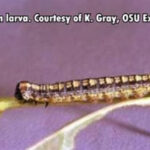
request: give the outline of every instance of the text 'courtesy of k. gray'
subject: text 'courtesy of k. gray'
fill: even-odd
[[[68,25],[72,23],[105,23],[109,24],[114,25],[121,23],[150,23],[150,14],[146,13],[124,13],[120,15],[110,14],[99,13],[95,14],[89,13],[80,13],[73,15],[66,14],[68,15],[60,14],[46,14],[36,13],[32,15],[20,15],[18,14],[16,15],[8,13],[5,13],[5,15],[0,15],[0,23],[59,23],[63,24]]]

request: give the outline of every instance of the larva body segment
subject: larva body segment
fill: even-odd
[[[15,94],[16,98],[28,102],[34,101],[37,102],[60,103],[81,102],[101,102],[99,101],[113,102],[116,100],[125,100],[149,96],[150,92],[150,75],[143,74],[145,75],[128,75],[112,77],[90,78],[91,79],[75,80],[69,81],[56,83],[52,84],[34,84],[26,81],[22,81],[18,83]]]

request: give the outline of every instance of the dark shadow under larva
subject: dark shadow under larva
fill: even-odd
[[[42,102],[47,104],[50,103],[61,103],[82,102],[112,102],[131,99],[145,97],[150,95],[150,74],[144,74],[142,75],[127,75],[111,77],[90,78],[81,80],[73,80],[64,82],[60,82],[52,84],[37,84],[31,83],[27,81],[22,81],[17,84],[15,93],[15,97],[19,100],[21,100],[25,102]]]

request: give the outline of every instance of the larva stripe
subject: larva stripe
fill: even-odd
[[[79,89],[81,84],[79,80],[73,80],[72,83],[74,89]]]
[[[19,99],[21,99],[25,101],[30,101],[45,102],[56,103],[77,102],[92,102],[107,101],[112,102],[116,100],[120,100],[134,98],[149,96],[150,92],[150,75],[149,75],[143,74],[145,75],[127,75],[111,77],[92,78],[80,80],[75,80],[50,84],[35,84],[24,81],[21,81],[18,85],[16,89],[16,93],[15,96]]]
[[[73,90],[73,86],[72,81],[67,81],[65,85],[67,91],[69,91]]]
[[[59,91],[63,91],[65,86],[65,84],[63,83],[58,83],[58,89]]]

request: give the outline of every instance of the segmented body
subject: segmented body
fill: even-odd
[[[18,85],[16,89],[16,97],[25,101],[47,102],[52,103],[57,103],[78,102],[99,102],[103,101],[112,102],[118,100],[122,100],[138,98],[145,97],[150,95],[150,76],[149,74],[146,74],[142,75],[128,75],[112,77],[90,78],[91,79],[75,80],[69,81],[56,83],[52,84],[36,84],[24,81],[21,81]]]

